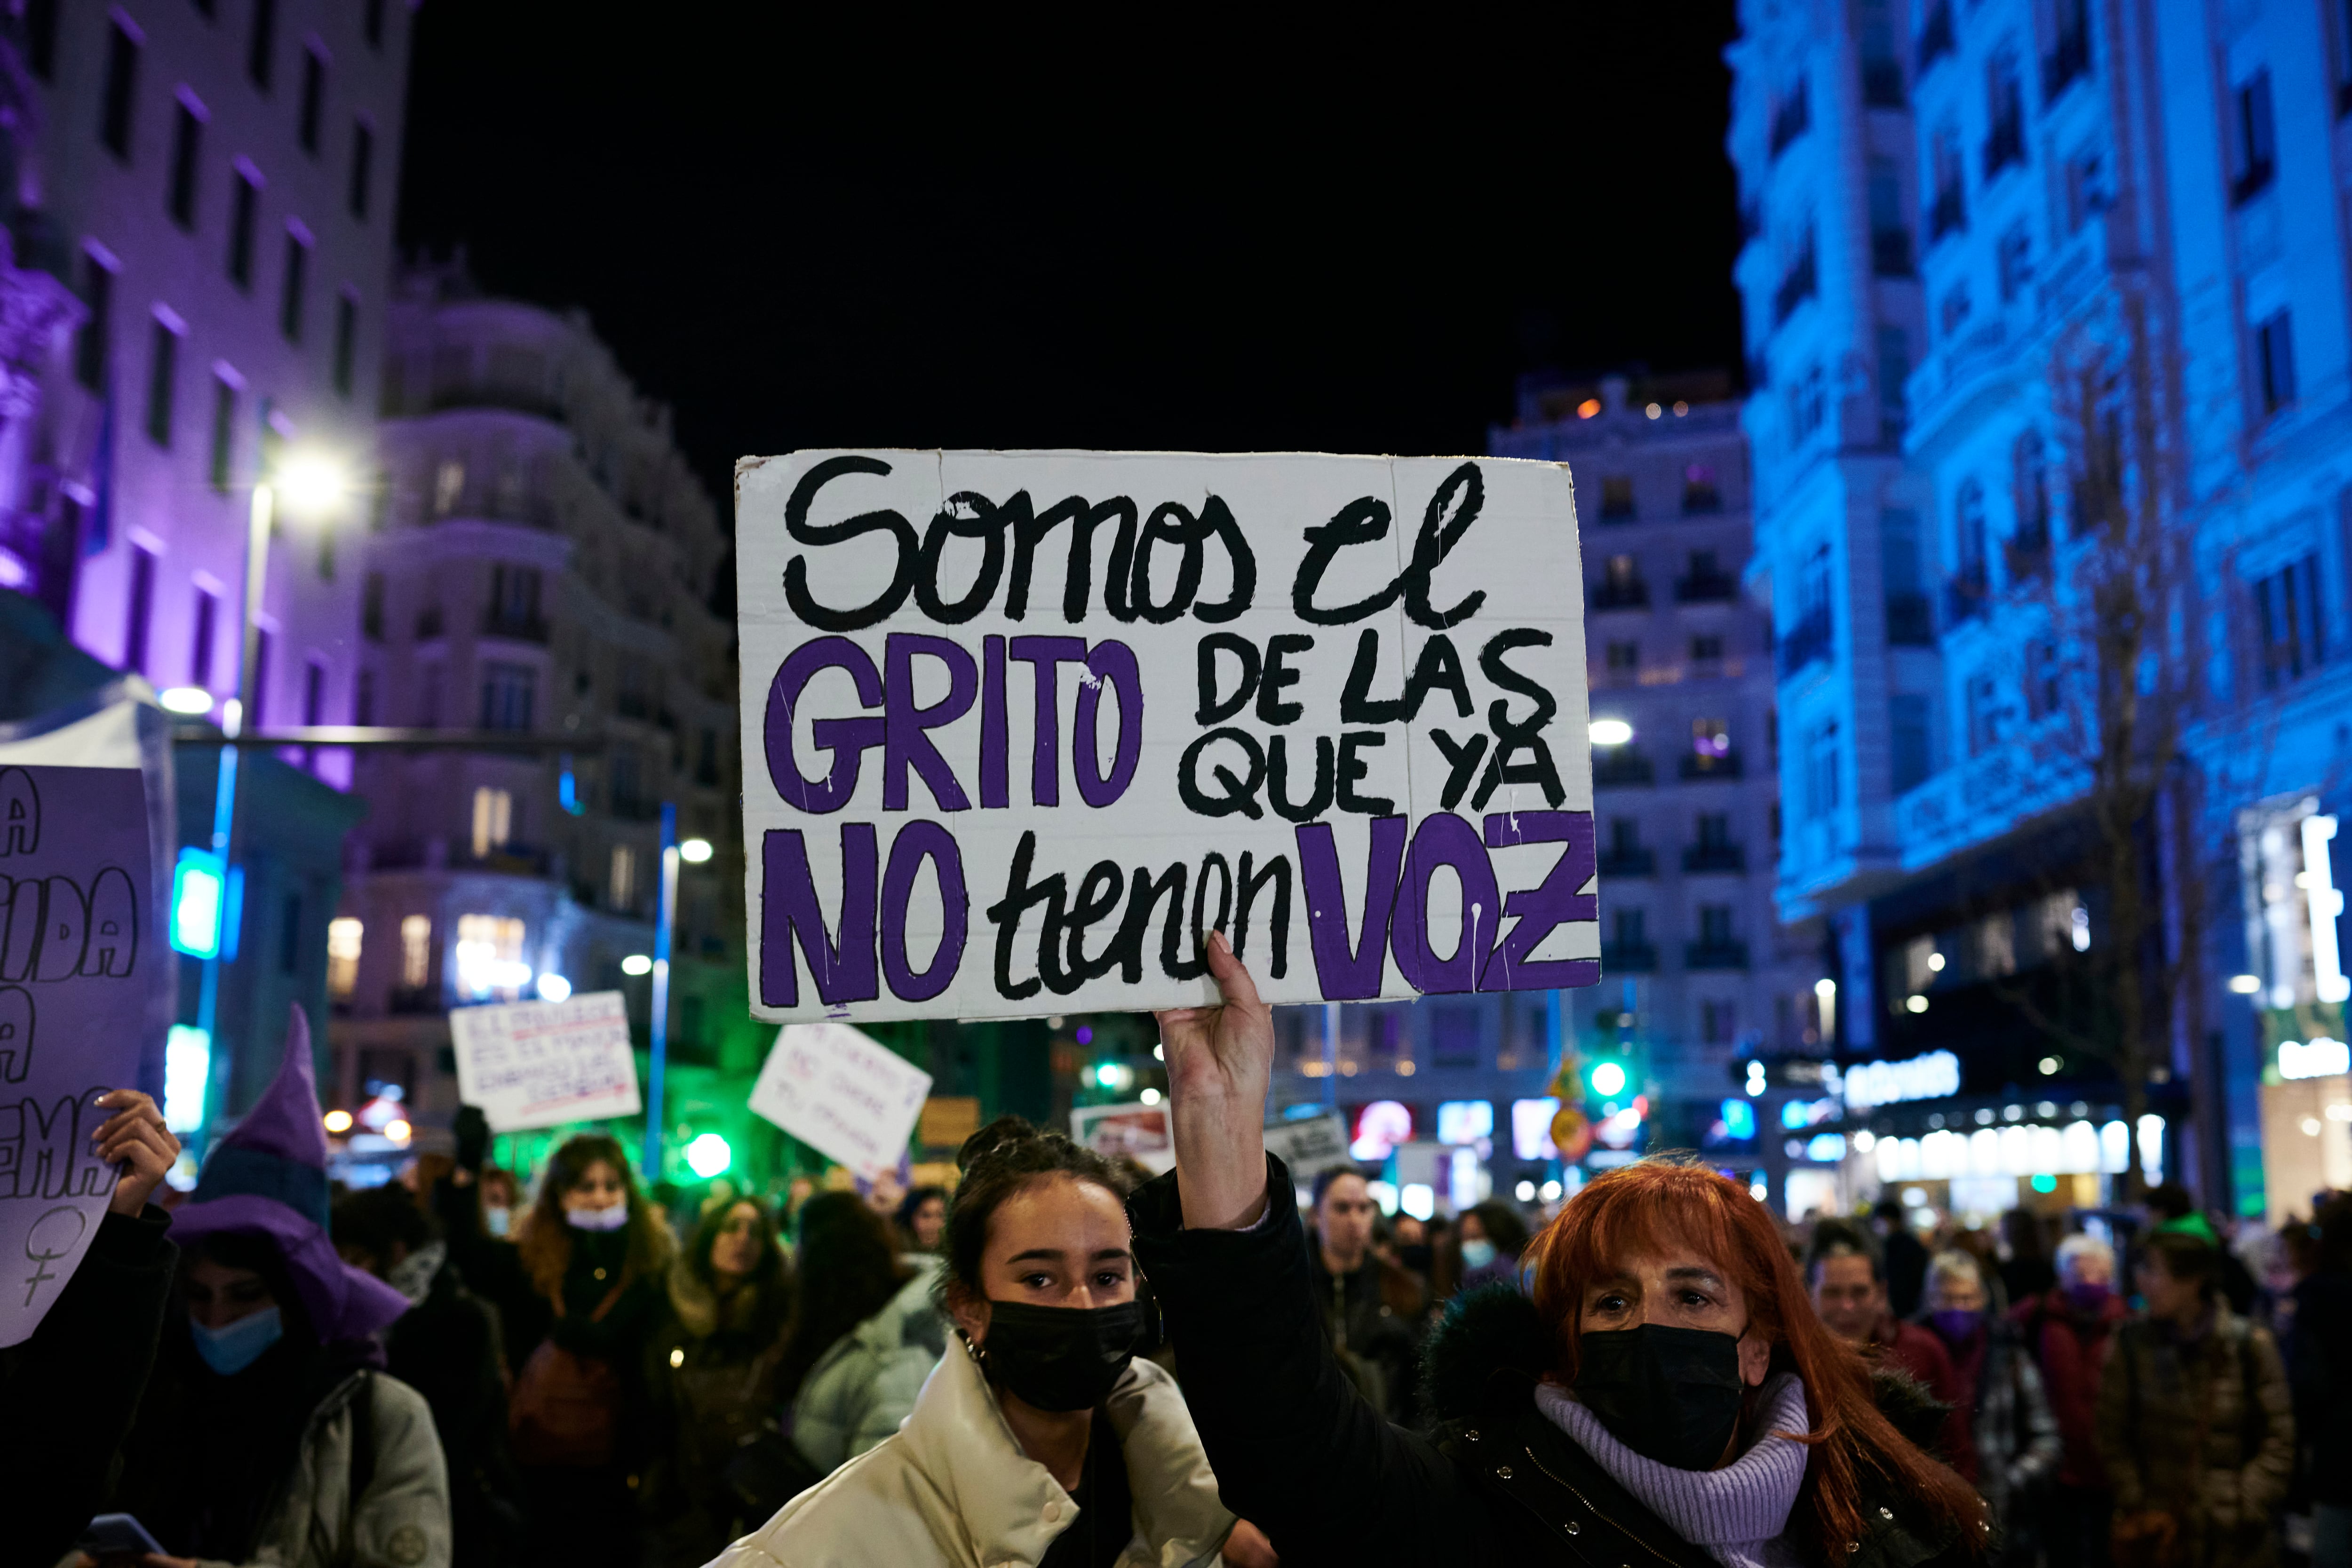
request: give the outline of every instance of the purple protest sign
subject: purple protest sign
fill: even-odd
[[[173,963],[155,907],[150,809],[135,705],[123,703],[44,735],[0,742],[0,1347],[29,1338],[80,1262],[110,1203],[119,1173],[95,1159],[91,1135],[109,1114],[93,1104],[109,1089],[136,1086],[143,1037],[152,1026],[152,1004]]]

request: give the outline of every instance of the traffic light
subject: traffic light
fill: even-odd
[[[226,898],[226,879],[221,857],[207,850],[184,847],[173,872],[171,942],[173,949],[195,958],[209,959],[219,953]]]
[[[693,1139],[684,1151],[687,1163],[697,1177],[706,1180],[713,1179],[727,1170],[731,1163],[732,1151],[727,1140],[718,1132],[705,1132]]]
[[[1601,1058],[1594,1061],[1587,1071],[1587,1081],[1594,1096],[1603,1100],[1620,1098],[1626,1091],[1630,1079],[1624,1066],[1614,1058]]]

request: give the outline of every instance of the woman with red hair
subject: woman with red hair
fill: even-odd
[[[1433,1341],[1426,1369],[1437,1426],[1427,1438],[1389,1425],[1360,1399],[1339,1372],[1317,1322],[1289,1173],[1263,1149],[1262,1119],[1274,1047],[1271,1016],[1220,934],[1208,946],[1225,1005],[1159,1015],[1171,1084],[1178,1168],[1133,1197],[1134,1249],[1160,1302],[1183,1371],[1186,1395],[1227,1507],[1261,1526],[1286,1563],[1444,1562],[1758,1568],[1809,1563],[1841,1568],[1956,1568],[1980,1556],[1990,1531],[1981,1503],[1960,1478],[1920,1452],[1880,1403],[1917,1405],[1916,1387],[1881,1375],[1819,1324],[1796,1267],[1760,1204],[1706,1167],[1652,1160],[1597,1177],[1531,1245],[1533,1299],[1504,1286],[1463,1298]]]

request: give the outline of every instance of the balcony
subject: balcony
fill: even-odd
[[[1872,257],[1874,275],[1880,278],[1906,279],[1915,276],[1915,265],[1911,233],[1906,228],[1874,229],[1871,237]]]
[[[1833,657],[1834,631],[1831,614],[1825,606],[1808,612],[1778,644],[1780,679],[1789,680],[1815,661],[1829,662]]]
[[[1612,847],[1603,849],[1599,855],[1597,864],[1599,874],[1607,879],[1650,878],[1656,874],[1656,856],[1652,848],[1635,847],[1623,848]]]
[[[1695,573],[1678,579],[1675,587],[1675,600],[1682,604],[1729,602],[1738,595],[1738,582],[1734,576],[1719,571]]]
[[[1680,778],[1686,782],[1703,782],[1738,779],[1743,775],[1742,760],[1738,752],[1733,751],[1718,755],[1691,752],[1681,756],[1678,771]]]
[[[1719,487],[1709,481],[1686,479],[1684,487],[1681,508],[1684,517],[1717,514],[1722,510],[1723,505]]]
[[[460,848],[453,847],[448,862],[451,868],[535,878],[547,877],[552,861],[551,852],[547,848],[514,844],[491,847],[479,855],[473,854],[469,845]]]
[[[1891,647],[1933,647],[1936,638],[1932,603],[1928,595],[1919,592],[1888,594],[1885,600],[1886,640]]]
[[[1775,160],[1810,128],[1809,95],[1801,80],[1797,90],[1775,108],[1771,120],[1769,136],[1769,157]]]
[[[436,605],[421,611],[415,621],[415,640],[425,641],[440,638],[445,635],[444,617],[441,608]]]
[[[1637,787],[1653,785],[1655,782],[1654,763],[1648,757],[1625,746],[1595,749],[1592,760],[1592,777],[1595,787]]]
[[[2003,550],[2007,578],[2012,584],[2048,580],[2052,571],[2052,540],[2047,520],[2036,524],[2023,524],[2011,538],[2004,542]]]
[[[1699,942],[1687,944],[1685,951],[1685,968],[1692,971],[1746,970],[1748,966],[1748,947],[1744,942]]]
[[[1817,270],[1814,253],[1810,245],[1790,267],[1776,289],[1772,303],[1772,318],[1775,328],[1784,323],[1804,301],[1813,297],[1817,290]]]
[[[564,416],[562,403],[540,390],[470,383],[436,386],[429,402],[432,412],[466,409],[499,410],[523,414],[561,424]]]
[[[2055,47],[2043,59],[2042,68],[2044,105],[2054,101],[2072,83],[2088,75],[2091,60],[2091,48],[2086,16],[2078,15],[2058,37]]]
[[[1701,844],[1686,847],[1683,853],[1683,868],[1685,874],[1741,873],[1746,870],[1744,846],[1730,844]]]
[[[1956,52],[1956,39],[1949,0],[1932,0],[1916,41],[1916,72],[1923,77],[1936,61]]]
[[[1959,184],[1956,182],[1937,189],[1928,213],[1929,242],[1931,246],[1948,235],[1963,229],[1966,223],[1963,194]]]
[[[549,623],[536,614],[518,615],[494,609],[485,615],[481,630],[484,636],[541,645],[545,645],[550,639]]]
[[[1945,619],[1948,626],[1956,626],[1967,621],[1983,617],[1988,607],[1989,591],[1984,567],[1980,563],[1964,570],[1947,583],[1945,590]]]
[[[1645,942],[1605,942],[1601,946],[1601,964],[1604,974],[1654,972],[1658,966],[1658,952],[1655,945]]]
[[[2024,163],[2025,158],[2025,142],[2021,111],[2005,112],[1992,124],[1983,147],[1984,178],[1989,182],[2009,165]]]
[[[1619,581],[1604,580],[1595,584],[1592,591],[1592,607],[1596,612],[1646,609],[1650,605],[1650,593],[1645,581],[1639,578]]]

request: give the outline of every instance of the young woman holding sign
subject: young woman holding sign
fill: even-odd
[[[1211,963],[1226,1005],[1161,1012],[1179,1165],[1134,1197],[1135,1249],[1163,1306],[1223,1500],[1264,1526],[1276,1550],[1295,1562],[1669,1563],[1696,1568],[1753,1568],[1780,1563],[1957,1568],[1979,1555],[1989,1533],[1981,1504],[1960,1479],[1912,1447],[1876,1405],[1870,1369],[1815,1321],[1797,1270],[1760,1205],[1707,1168],[1652,1160],[1593,1180],[1531,1246],[1533,1300],[1505,1285],[1460,1299],[1433,1342],[1430,1363],[1438,1426],[1428,1439],[1389,1425],[1341,1377],[1317,1319],[1288,1173],[1265,1152],[1260,1131],[1274,1046],[1271,1016],[1221,935],[1211,937]]]
[[[713,1568],[924,1568],[928,1565],[1018,1563],[1056,1568],[1194,1564],[1265,1563],[1264,1542],[1222,1506],[1185,1402],[1167,1373],[1132,1353],[1145,1329],[1118,1178],[1107,1160],[1063,1137],[1006,1117],[974,1134],[959,1155],[963,1173],[948,1221],[943,1301],[958,1332],[901,1428],[798,1498],[721,1557]]]

